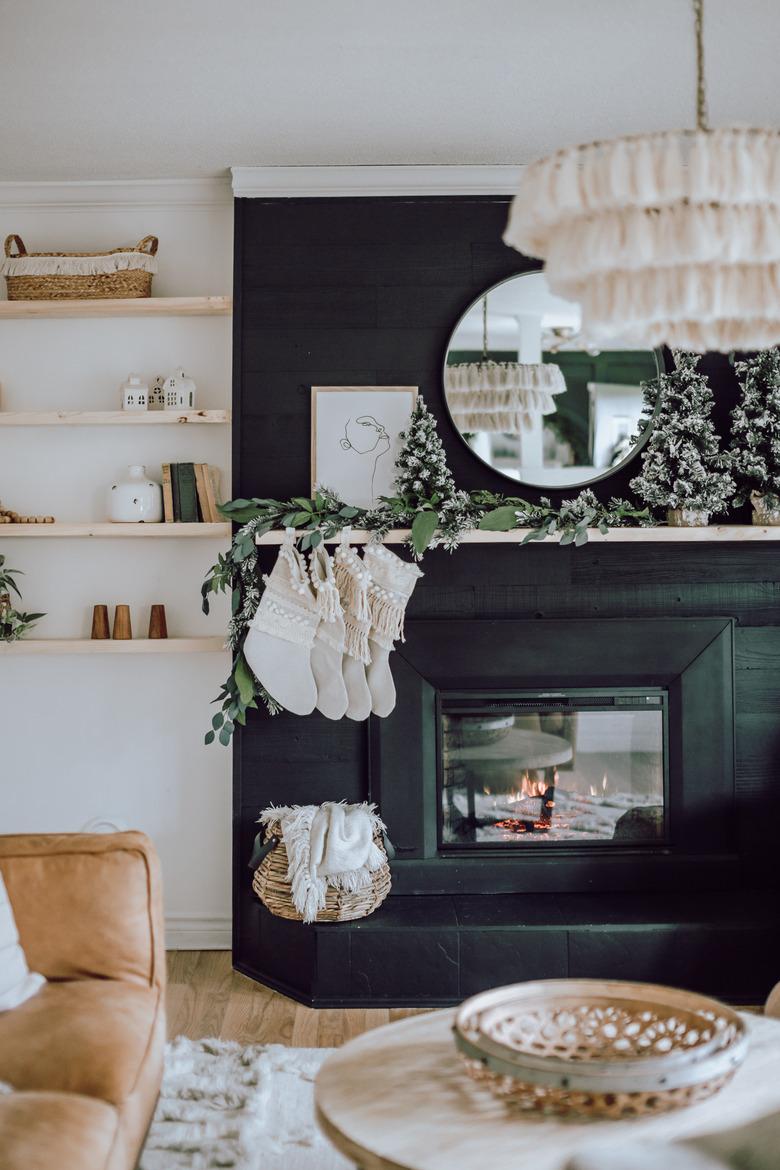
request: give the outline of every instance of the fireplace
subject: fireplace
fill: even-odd
[[[399,704],[390,719],[373,721],[370,784],[396,848],[395,888],[408,893],[533,893],[542,886],[547,892],[684,890],[716,888],[736,872],[733,683],[733,623],[728,619],[670,619],[534,621],[409,621],[406,641],[394,659]]]
[[[514,695],[443,692],[437,703],[439,848],[510,849],[658,844],[669,840],[668,791],[668,697],[665,689],[647,688],[584,689],[550,692],[519,692]]]

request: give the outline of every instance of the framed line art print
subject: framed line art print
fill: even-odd
[[[363,509],[374,507],[381,496],[392,495],[396,461],[401,447],[400,433],[406,430],[419,388],[404,386],[313,386],[311,404],[311,467],[312,495],[318,486],[332,491],[346,504]]]

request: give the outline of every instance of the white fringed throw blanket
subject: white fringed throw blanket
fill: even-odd
[[[353,892],[367,888],[371,883],[371,875],[385,862],[385,855],[374,842],[374,832],[386,829],[373,805],[326,802],[321,805],[270,807],[261,813],[259,821],[267,830],[272,822],[279,820],[289,861],[288,878],[291,884],[293,904],[306,923],[314,922],[319,911],[325,908],[327,887]]]

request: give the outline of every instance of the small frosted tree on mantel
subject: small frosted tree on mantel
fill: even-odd
[[[705,376],[698,371],[699,355],[676,351],[675,357],[676,368],[643,385],[645,425],[653,418],[653,427],[642,457],[642,472],[631,481],[631,489],[652,509],[666,509],[668,522],[677,526],[703,526],[708,524],[710,516],[724,512],[734,495],[735,485],[729,470],[731,459],[720,447],[720,441],[711,418],[714,401],[712,391]]]
[[[746,361],[736,363],[735,369],[741,388],[740,400],[732,413],[732,434],[731,451],[737,488],[736,502],[741,504],[750,499],[754,504],[754,523],[780,525],[780,350],[774,348],[758,354]]]
[[[464,532],[476,526],[480,513],[472,502],[468,492],[457,489],[433,415],[428,410],[422,396],[418,395],[407,429],[401,433],[402,446],[395,464],[395,499],[383,498],[379,506],[368,513],[367,526],[380,535],[393,527],[410,525],[412,551],[417,560],[430,545],[439,543],[451,550],[455,548]]]

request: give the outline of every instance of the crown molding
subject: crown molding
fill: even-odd
[[[514,165],[428,165],[336,166],[287,166],[231,167],[233,195],[237,198],[347,197],[392,196],[513,195],[517,188],[521,167]]]
[[[0,182],[0,207],[23,211],[74,210],[79,211],[104,207],[112,210],[137,208],[154,209],[177,208],[204,208],[228,206],[232,203],[232,192],[228,175],[212,178],[180,179],[64,181],[58,182]]]

